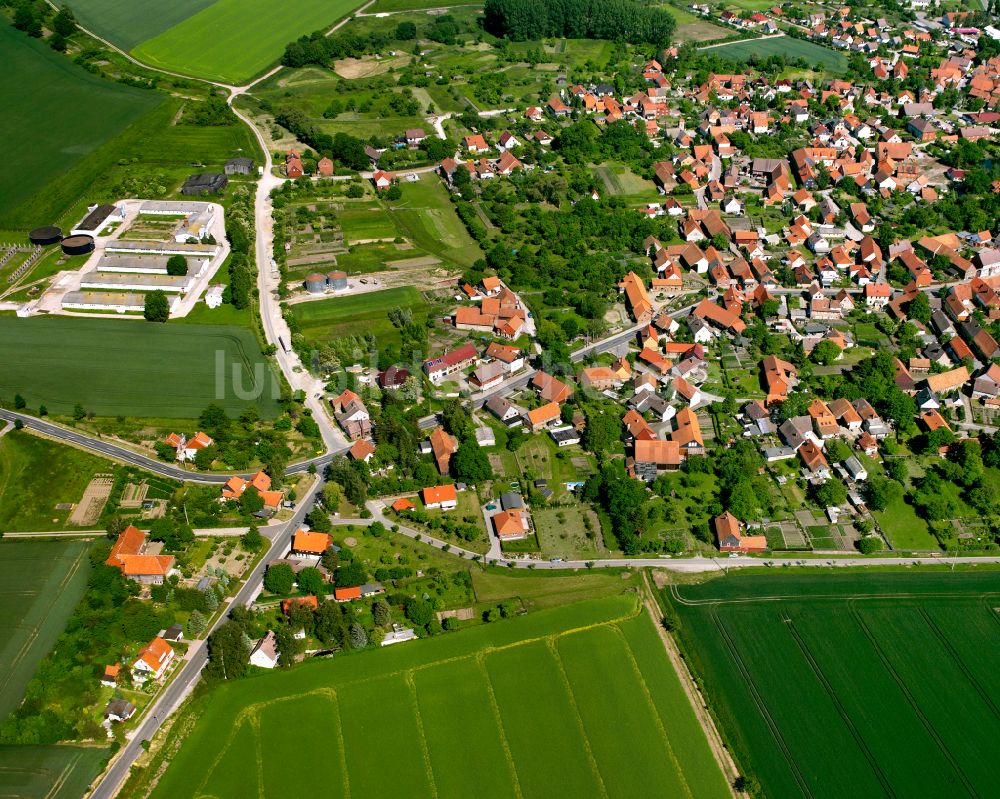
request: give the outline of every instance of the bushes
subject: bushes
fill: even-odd
[[[518,41],[539,39],[547,37],[605,39],[635,43],[667,44],[676,26],[674,18],[663,10],[642,5],[632,0],[515,0],[487,0],[484,9],[484,27],[489,33]]]

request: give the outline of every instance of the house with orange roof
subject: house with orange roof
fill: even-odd
[[[392,502],[391,509],[396,512],[399,513],[412,510],[416,508],[416,506],[409,498],[402,497]]]
[[[689,405],[676,412],[675,421],[676,428],[671,435],[671,440],[678,443],[685,455],[704,454],[704,442],[698,417]]]
[[[646,440],[655,440],[657,436],[655,432],[644,417],[636,409],[631,409],[623,416],[622,421],[626,429],[626,436],[633,441]]]
[[[172,647],[164,640],[157,636],[139,652],[137,659],[133,664],[133,678],[135,682],[142,683],[149,679],[159,680],[173,661],[175,653]]]
[[[353,587],[349,587],[335,588],[334,593],[334,598],[336,602],[347,602],[362,598],[361,586],[355,586]]]
[[[602,391],[622,385],[618,375],[614,370],[608,367],[589,367],[581,370],[578,379],[581,385],[588,389],[596,391]]]
[[[518,540],[526,538],[530,531],[530,525],[527,513],[522,510],[504,510],[493,515],[492,521],[496,535],[502,541]]]
[[[214,440],[209,436],[203,432],[199,431],[189,439],[182,434],[172,433],[165,438],[165,443],[175,449],[177,461],[183,462],[194,459],[199,451],[208,447],[214,444]]]
[[[808,439],[799,447],[798,452],[802,460],[805,467],[812,476],[823,481],[831,476],[828,462],[821,448],[820,448],[813,440]]]
[[[541,398],[550,402],[561,403],[569,399],[573,393],[573,389],[568,385],[543,371],[538,371],[533,376],[531,382],[531,386],[538,391]]]
[[[642,279],[630,270],[618,284],[619,292],[625,294],[627,303],[634,320],[638,323],[646,322],[652,317],[653,307]]]
[[[423,488],[421,492],[421,498],[425,509],[440,509],[443,511],[452,510],[457,507],[457,492],[454,484]]]
[[[377,449],[371,442],[364,440],[358,440],[349,448],[348,453],[349,457],[353,460],[367,463],[372,457]]]
[[[557,402],[553,401],[534,409],[530,410],[527,414],[528,422],[532,432],[538,432],[553,423],[561,420],[561,405]]]
[[[293,536],[291,547],[292,554],[300,557],[319,558],[333,545],[332,537],[326,533],[311,531],[297,530]]]
[[[287,616],[293,607],[300,606],[304,607],[310,610],[314,610],[318,609],[319,602],[317,597],[313,595],[298,597],[283,599],[280,604],[282,614]]]
[[[718,547],[721,552],[763,552],[768,548],[766,536],[761,535],[751,536],[743,535],[740,523],[729,511],[726,511],[713,519],[713,525]]]
[[[812,420],[817,435],[822,439],[827,439],[835,437],[840,434],[840,430],[836,418],[825,402],[817,398],[812,401],[808,407],[808,413]]]
[[[440,474],[447,474],[450,467],[450,460],[452,456],[458,449],[458,440],[453,436],[447,433],[443,427],[439,426],[430,434],[430,442],[432,453]]]
[[[633,442],[632,472],[635,477],[648,483],[654,481],[661,470],[676,470],[680,467],[682,456],[680,443],[673,440],[664,441],[654,437],[653,439],[637,438]]]
[[[101,685],[108,687],[114,688],[117,686],[117,682],[121,668],[121,663],[116,663],[105,667],[104,673],[100,681]]]
[[[146,534],[130,524],[118,537],[105,563],[120,569],[126,578],[144,584],[162,584],[173,568],[174,556],[146,554]]]

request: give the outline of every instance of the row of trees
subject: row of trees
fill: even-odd
[[[484,7],[484,27],[489,33],[519,41],[540,39],[549,37],[603,39],[640,44],[668,45],[676,26],[674,18],[663,9],[645,5],[633,0],[487,0]]]

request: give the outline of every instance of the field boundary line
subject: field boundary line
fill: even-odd
[[[434,775],[433,768],[427,743],[426,736],[414,680],[414,670],[410,669],[405,675],[405,683],[409,692],[417,728],[421,753],[432,794],[435,798],[439,796]]]
[[[989,694],[973,674],[966,663],[925,608],[920,608],[920,614],[932,632],[938,639],[944,649],[996,718],[1000,720],[1000,710]]]
[[[792,774],[793,778],[800,788],[805,796],[812,797],[808,784],[798,767],[779,728],[762,698],[751,673],[740,655],[736,646],[722,621],[713,609],[711,615],[723,642],[749,690],[751,698],[768,727]]]
[[[661,715],[657,707],[627,638],[620,626],[614,625],[613,631],[621,641],[636,678],[641,687],[643,695],[649,708],[653,715],[658,730],[665,745],[670,760],[673,765],[687,796],[695,799],[683,769],[672,746]]]
[[[897,797],[896,793],[873,753],[857,728],[827,677],[805,642],[791,617],[786,614],[782,614],[782,620],[810,668],[826,692],[840,717],[848,729],[876,777],[888,796]]]
[[[350,799],[351,795],[351,790],[349,773],[346,755],[346,743],[343,734],[343,724],[338,692],[333,688],[326,688],[325,692],[334,704],[337,722],[336,727],[336,742],[339,758],[342,766],[344,795],[346,799]]]
[[[77,753],[67,764],[54,781],[48,792],[45,795],[45,799],[54,799],[62,788],[68,778],[69,774],[75,769],[83,754]]]
[[[250,720],[242,718],[242,713],[237,718],[237,722],[233,728],[226,744],[222,747],[209,767],[205,772],[205,775],[197,788],[192,794],[196,797],[207,796],[203,792],[205,786],[223,758],[231,747],[233,741],[238,735],[243,724],[248,724]]]
[[[936,744],[959,778],[963,785],[971,796],[980,797],[975,789],[934,726],[927,717],[904,681],[898,673],[881,645],[853,604],[849,601],[848,606],[849,612],[864,634],[877,655],[922,724]]]
[[[682,689],[695,716],[706,737],[707,742],[732,794],[738,795],[732,785],[741,772],[730,749],[726,746],[714,717],[708,708],[708,703],[694,679],[687,661],[681,657],[676,642],[657,620],[657,616],[662,615],[663,610],[654,590],[649,583],[649,571],[646,570],[643,575],[645,599],[644,603],[669,661],[675,672]]]
[[[250,719],[250,727],[254,742],[257,783],[259,799],[266,799],[266,795],[264,783],[264,758],[259,715]]]
[[[604,799],[609,799],[609,795],[591,746],[580,711],[563,663],[557,647],[555,637],[545,640],[546,645],[555,663],[576,720],[576,724],[584,743],[584,748],[592,773],[596,777],[600,792]]]
[[[839,599],[845,601],[889,599],[967,599],[978,596],[981,600],[993,596],[1000,597],[1000,592],[985,592],[978,595],[966,593],[943,592],[913,593],[831,594],[770,595],[755,597],[739,597],[727,599],[722,598],[688,599],[680,595],[677,584],[671,584],[671,595],[679,604],[690,607],[713,605],[742,604],[751,604],[757,602],[803,601],[826,601]]]
[[[490,676],[485,665],[485,653],[480,652],[476,658],[477,665],[483,677],[491,707],[500,737],[502,747],[507,764],[513,780],[513,785],[517,799],[524,799],[516,767],[516,762],[510,749],[509,743],[500,710]]]

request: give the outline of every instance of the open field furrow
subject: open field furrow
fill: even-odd
[[[907,683],[899,674],[875,635],[858,612],[851,607],[850,611],[856,623],[866,636],[888,672],[895,681],[900,690],[906,698],[915,714],[920,720],[929,735],[937,745],[941,753],[948,761],[958,776],[969,795],[979,797],[978,793],[969,781],[967,776],[933,724],[924,712],[920,704],[913,695]]]
[[[826,691],[844,724],[867,760],[869,766],[877,778],[887,796],[894,797],[898,795],[889,782],[877,758],[872,752],[862,733],[858,729],[852,717],[846,710],[837,691],[833,687],[819,664],[800,634],[793,620],[785,615],[784,619],[786,627],[815,676]]]
[[[811,797],[812,793],[791,752],[783,736],[780,728],[771,714],[763,697],[756,686],[754,676],[747,667],[731,637],[723,624],[721,619],[713,613],[712,619],[734,665],[744,680],[753,702],[770,731],[771,735],[792,775],[796,784],[804,796]]]
[[[924,607],[920,608],[920,615],[955,665],[962,673],[977,693],[984,706],[988,708],[996,718],[1000,721],[1000,710],[990,693],[980,682],[958,652],[952,643]]]

